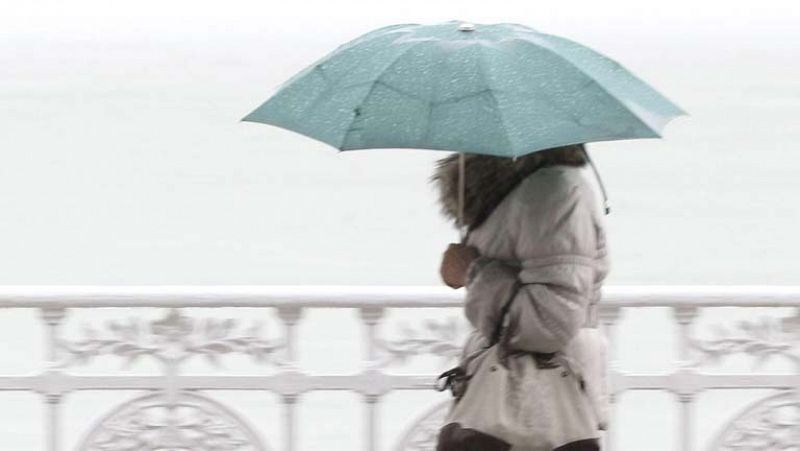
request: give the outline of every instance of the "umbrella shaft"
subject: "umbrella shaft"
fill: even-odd
[[[461,234],[461,241],[464,242],[466,238],[464,227],[464,208],[465,198],[464,200],[465,192],[465,154],[460,151],[459,160],[459,191],[458,200],[459,204],[458,219],[458,227]]]

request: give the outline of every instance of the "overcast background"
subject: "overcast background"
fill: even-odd
[[[800,137],[800,10],[793,1],[556,1],[228,1],[47,1],[0,2],[0,271],[0,284],[358,284],[437,285],[441,251],[458,236],[439,214],[429,177],[434,160],[447,153],[415,150],[387,150],[338,153],[321,143],[281,129],[238,121],[267,98],[281,82],[339,45],[372,29],[394,23],[432,23],[456,19],[479,23],[516,22],[579,41],[621,62],[690,113],[667,126],[664,139],[590,144],[614,208],[607,220],[612,266],[608,284],[798,284],[800,192],[798,141]],[[17,368],[31,352],[13,343],[26,343],[21,326],[4,329],[4,368]],[[673,331],[666,321],[660,326],[633,323],[629,332],[639,343],[655,343]],[[665,363],[648,352],[620,349],[634,367],[651,369]],[[661,444],[636,445],[653,435],[629,433],[627,449],[674,449],[669,433]],[[37,425],[19,426],[16,449],[37,449]],[[626,430],[639,430],[633,414]],[[27,411],[20,400],[15,412]]]
[[[690,113],[667,127],[665,140],[600,143],[589,146],[607,185],[614,210],[608,221],[613,268],[608,283],[688,284],[796,284],[797,268],[787,262],[800,252],[800,238],[795,231],[800,210],[796,143],[800,134],[800,75],[798,9],[789,2],[763,1],[755,7],[744,2],[558,2],[425,2],[412,0],[394,4],[386,2],[169,2],[37,1],[5,7],[0,16],[0,231],[0,247],[6,255],[0,273],[2,283],[188,283],[437,284],[440,253],[457,235],[439,215],[428,177],[433,161],[445,152],[394,150],[339,153],[313,140],[270,126],[239,122],[284,80],[344,42],[374,28],[393,23],[430,23],[454,19],[488,22],[512,21],[575,39],[623,63]]]

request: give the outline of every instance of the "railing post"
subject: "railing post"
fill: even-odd
[[[284,425],[285,437],[286,443],[284,448],[288,451],[294,451],[297,449],[296,442],[297,430],[296,407],[299,395],[287,394],[282,396],[282,400],[284,407]]]
[[[691,327],[695,319],[698,315],[698,307],[684,307],[673,307],[673,313],[674,317],[679,326],[680,341],[679,346],[679,362],[682,367],[684,367],[689,364],[691,336]]]
[[[366,451],[377,451],[379,440],[378,430],[379,426],[378,421],[378,414],[379,402],[382,396],[374,394],[368,394],[364,396],[366,407],[367,432],[366,443]]]
[[[680,451],[691,451],[693,447],[694,432],[692,427],[694,419],[694,401],[697,393],[692,387],[691,378],[696,377],[691,367],[690,353],[691,328],[699,310],[695,307],[673,307],[673,313],[674,317],[679,326],[679,369],[676,373],[678,387],[671,387],[678,397],[681,406],[680,411]]]
[[[607,355],[608,381],[606,389],[608,390],[608,422],[606,430],[602,437],[602,450],[613,450],[616,444],[615,429],[616,406],[617,402],[619,388],[617,384],[617,376],[619,372],[616,356],[616,332],[617,324],[622,315],[622,309],[617,307],[600,308],[599,317],[603,332],[607,342]]]
[[[299,307],[281,307],[277,309],[278,316],[283,322],[285,327],[286,345],[286,362],[293,370],[296,366],[297,356],[297,335],[296,328],[302,316],[303,309]],[[296,444],[297,434],[297,422],[296,413],[299,396],[296,392],[282,395],[282,400],[284,408],[285,451],[295,451],[297,448]]]
[[[680,404],[680,450],[685,451],[690,451],[693,447],[693,434],[694,432],[692,426],[694,418],[694,405],[695,395],[692,393],[677,393]]]
[[[288,363],[296,364],[297,354],[297,337],[296,328],[302,316],[303,310],[301,307],[279,307],[277,310],[278,316],[283,322],[285,327],[286,345],[286,356]]]
[[[40,312],[42,320],[46,323],[46,356],[48,364],[50,367],[46,373],[46,377],[53,375],[54,367],[57,363],[59,355],[59,351],[58,342],[61,323],[66,315],[66,310],[63,308],[43,308]],[[45,425],[45,432],[47,439],[47,447],[48,451],[59,451],[61,438],[61,403],[63,399],[63,393],[51,387],[49,390],[43,393],[47,407],[47,411]]]
[[[800,307],[795,309],[794,328],[794,332],[800,337]],[[794,387],[795,400],[800,407],[800,384]],[[800,375],[800,358],[796,358],[794,362],[795,362],[795,373]]]
[[[376,347],[377,329],[385,313],[385,309],[381,307],[363,307],[359,309],[360,318],[366,327],[365,337],[366,347],[366,353],[365,357],[370,365],[374,363],[378,356]],[[380,395],[372,393],[365,394],[366,418],[367,427],[366,434],[366,451],[377,451],[379,440],[378,433],[379,426],[378,415],[378,406],[380,399]]]
[[[366,359],[371,362],[377,358],[376,346],[377,328],[383,317],[385,310],[381,307],[363,307],[359,309],[360,318],[366,326],[365,343],[366,341]]]

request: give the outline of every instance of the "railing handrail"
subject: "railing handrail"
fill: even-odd
[[[68,308],[131,307],[254,307],[351,308],[379,307],[392,308],[426,308],[459,307],[463,300],[465,289],[455,290],[441,286],[347,285],[82,285],[0,285],[0,308]],[[605,308],[648,307],[670,306],[678,307],[800,307],[800,285],[612,285],[604,287],[601,304]]]

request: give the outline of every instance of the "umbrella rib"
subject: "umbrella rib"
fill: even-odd
[[[430,138],[431,128],[431,121],[433,109],[436,103],[428,99],[426,111],[427,115],[425,122],[425,129],[421,137],[418,137],[417,144],[418,146],[422,145],[423,146],[427,143]],[[434,79],[436,83],[433,91],[433,95],[437,94],[441,85],[441,81],[440,76]],[[447,60],[446,58],[440,58],[436,66],[437,69],[444,65]]]
[[[487,72],[485,66],[484,47],[480,45],[479,49],[478,68],[488,89],[484,90],[488,93],[489,97],[494,103],[501,126],[503,135],[513,155],[513,159],[517,157],[516,152],[507,131],[507,128],[504,116],[498,100],[492,89],[492,84],[487,76]]]
[[[378,78],[374,83],[385,87],[393,91],[408,97],[419,100],[426,103],[431,103],[427,100],[419,96],[406,91],[402,90],[383,81]]]
[[[581,126],[581,118],[576,116],[571,110],[563,108],[553,97],[548,91],[542,93],[536,92],[532,92],[537,98],[546,103],[555,110],[556,110],[568,117],[570,121],[577,125]],[[602,124],[593,124],[594,128],[599,128],[611,134],[615,134],[614,130]],[[580,91],[591,84],[591,79],[589,82],[580,87]]]
[[[328,85],[329,88],[331,84],[331,81],[327,73],[323,68],[321,64],[318,64],[314,66],[314,70],[316,70],[320,75],[327,85]]]
[[[492,90],[488,89],[483,89],[483,90],[457,97],[435,102],[429,102],[435,105],[441,105],[451,103],[455,103],[467,98],[481,95]]]
[[[626,69],[622,64],[615,60],[590,49],[587,49],[612,65],[615,71],[619,71],[621,70],[629,75],[632,79],[643,87],[667,106],[674,110],[671,114],[678,115],[686,115],[685,111],[673,102],[636,75]],[[570,45],[574,45],[578,47],[586,48],[580,44],[559,36],[545,33],[540,33],[545,39],[557,42],[562,41]]]
[[[569,65],[590,81],[586,86],[592,83],[596,84],[605,94],[624,107],[622,108],[635,120],[658,136],[660,136],[660,133],[629,110],[623,101],[615,95],[610,92],[606,87],[583,70],[576,64],[567,58],[561,55],[557,52],[545,46],[537,45],[537,48],[543,49]],[[523,39],[515,40],[517,39],[511,41],[517,41],[528,44],[536,45],[530,41]]]
[[[379,84],[388,85],[380,80],[383,75],[396,64],[404,56],[413,49],[423,44],[427,43],[427,41],[422,41],[414,44],[405,49],[393,60],[382,69],[381,69],[372,85],[365,96],[356,104],[356,108],[360,107],[372,94],[375,88]],[[337,147],[341,150],[358,116],[354,115],[350,123],[346,129],[340,142]]]

